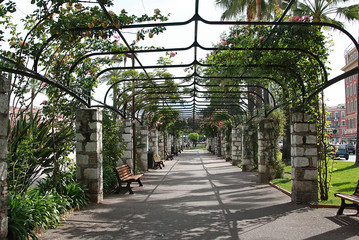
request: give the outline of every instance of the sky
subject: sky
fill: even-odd
[[[170,13],[169,22],[185,21],[191,18],[194,14],[195,0],[189,0],[173,1],[165,0],[133,0],[129,1],[121,0],[114,0],[114,4],[115,8],[110,9],[117,13],[124,9],[130,14],[138,15],[145,14],[152,15],[154,10],[158,8],[162,14],[166,15]],[[193,41],[194,38],[193,23],[182,27],[169,28],[165,33],[137,44],[170,47],[188,47]],[[352,43],[344,34],[337,31],[329,31],[326,33],[332,35],[334,46],[330,54],[329,59],[330,79],[342,73],[341,69],[344,65],[344,51]],[[202,46],[210,47],[214,43],[220,42],[220,34],[226,30],[222,27],[208,26],[200,23],[198,40]],[[345,97],[344,80],[325,90],[325,98],[328,106],[334,106],[338,104],[345,103]],[[200,0],[199,7],[200,15],[205,19],[214,21],[219,20],[223,11],[220,7],[216,6],[214,0]],[[14,16],[16,19],[24,17],[27,12],[34,8],[29,4],[30,0],[16,0],[18,12]],[[193,59],[193,54],[189,54],[185,52],[178,52],[174,59],[174,64],[191,62]],[[358,40],[359,22],[346,24],[346,29]],[[158,59],[147,59],[139,55],[140,60],[144,65],[153,63]],[[125,39],[133,39],[135,35],[124,30]],[[104,93],[100,91],[96,93],[96,97],[101,97]],[[205,52],[199,52],[200,57],[204,57]],[[353,0],[350,2],[354,3],[357,1]]]

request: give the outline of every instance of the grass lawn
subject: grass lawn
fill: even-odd
[[[340,205],[340,198],[334,197],[334,193],[340,192],[343,193],[352,194],[354,191],[357,183],[359,179],[359,166],[354,166],[354,162],[345,162],[341,160],[334,160],[333,167],[333,173],[331,177],[331,184],[328,195],[329,199],[326,201],[321,201],[317,204],[336,205]],[[287,166],[285,169],[285,175],[283,179],[275,179],[270,182],[281,187],[291,192],[291,184],[290,175],[291,167]]]
[[[193,149],[197,149],[206,150],[206,147],[200,146],[196,146],[198,147],[190,147],[191,151]]]

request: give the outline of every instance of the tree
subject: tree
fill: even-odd
[[[197,133],[190,133],[188,136],[188,138],[193,144],[195,148],[197,146],[197,142],[199,139],[199,134]]]
[[[249,22],[254,21],[255,17],[259,20],[265,19],[269,19],[273,18],[274,8],[277,1],[275,0],[271,0],[267,1],[263,0],[216,0],[216,4],[220,6],[225,9],[221,17],[223,19],[230,19],[238,17],[242,15],[246,12],[246,17]]]
[[[335,18],[330,17],[330,14],[336,14],[336,16],[342,17],[346,20],[350,21],[359,20],[359,4],[355,4],[347,6],[340,7],[339,5],[346,2],[346,0],[303,0],[303,2],[297,3],[294,10],[294,14],[301,16],[307,15],[313,17],[313,22],[322,22],[331,23],[343,27],[344,23]]]

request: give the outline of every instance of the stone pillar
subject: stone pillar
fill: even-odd
[[[221,147],[221,156],[226,159],[226,144],[227,144],[225,135],[225,131],[223,128],[220,132],[220,136],[221,142],[220,141]]]
[[[152,151],[154,155],[155,154],[158,154],[158,134],[157,130],[151,129],[150,131],[149,129],[148,138],[148,151]]]
[[[5,239],[8,233],[8,228],[7,205],[7,184],[6,180],[7,176],[7,165],[6,161],[7,151],[7,133],[9,106],[9,99],[10,83],[9,79],[5,78],[0,75],[0,125],[3,127],[0,127],[0,239]]]
[[[221,150],[222,145],[221,147],[221,135],[219,132],[216,138],[215,137],[216,145],[216,151],[215,155],[219,157],[223,156],[222,155]]]
[[[157,131],[158,137],[158,155],[159,155],[161,159],[165,159],[164,152],[165,144],[164,146],[165,142],[165,136],[162,131]]]
[[[182,139],[183,138],[179,137],[177,139],[177,151],[179,152],[183,150],[181,148],[182,144]]]
[[[87,186],[90,198],[92,202],[98,203],[103,200],[103,172],[102,165],[103,167],[102,150],[102,112],[98,107],[93,109],[81,109],[76,111],[76,141],[77,139],[76,150],[77,178],[79,182]]]
[[[173,136],[173,143],[174,151],[174,155],[177,156],[180,149],[179,146],[180,146],[178,137],[177,136]]]
[[[242,170],[245,171],[252,171],[256,164],[255,161],[257,154],[258,147],[257,146],[257,132],[255,128],[254,127],[255,123],[248,123],[250,124],[243,125],[242,128]]]
[[[122,141],[125,145],[126,146],[122,157],[117,164],[118,165],[124,164],[128,164],[132,170],[133,168],[133,145],[132,138],[133,134],[132,125],[132,121],[127,119],[125,121],[124,119],[124,124],[122,132]]]
[[[279,127],[277,122],[272,119],[263,119],[259,121],[258,128],[258,173],[259,171],[258,178],[258,183],[267,183],[275,177],[275,165],[277,162],[277,156],[278,134],[276,131]]]
[[[232,161],[232,142],[231,144],[232,140],[231,135],[227,138],[226,134],[224,132],[224,138],[225,142],[224,149],[225,157],[226,161]]]
[[[318,158],[317,153],[317,140],[316,123],[309,123],[310,115],[296,109],[292,113],[291,138],[292,143],[291,148],[292,155],[291,157],[292,171],[291,175],[292,183],[292,202],[299,203],[307,203],[318,200],[318,179],[317,162]]]
[[[171,153],[171,148],[173,145],[173,136],[167,133],[166,136],[166,151],[170,153]]]
[[[211,152],[214,154],[216,154],[216,145],[217,141],[215,136],[214,138],[211,138]]]
[[[143,126],[139,127],[139,126],[135,128],[139,130],[137,134],[139,141],[138,143],[137,141],[136,154],[138,165],[141,171],[147,171],[148,169],[147,150],[147,141],[148,133],[147,126]]]
[[[242,152],[242,129],[241,127],[239,128],[233,128],[232,131],[232,140],[231,144],[232,148],[232,165],[237,165],[241,162]]]

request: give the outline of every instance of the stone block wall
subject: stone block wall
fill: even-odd
[[[258,126],[258,173],[259,171],[258,178],[258,182],[263,183],[267,183],[275,177],[275,166],[277,162],[277,155],[278,135],[275,130],[279,128],[278,123],[271,119],[260,119]]]
[[[207,137],[206,140],[206,150],[211,151],[211,140],[212,138]]]
[[[243,125],[242,128],[242,170],[245,171],[250,171],[254,168],[257,154],[258,149],[257,144],[257,132],[256,128],[254,128],[255,123],[248,123],[250,124]]]
[[[136,149],[137,153],[136,156],[136,160],[140,169],[138,170],[143,171],[148,171],[147,149],[148,148],[147,143],[148,131],[147,126],[139,126],[135,129],[137,129],[137,134],[139,142],[137,142],[137,146]]]
[[[215,139],[215,144],[216,144],[215,148],[216,150],[215,155],[219,157],[223,156],[222,155],[221,147],[222,149],[221,141],[221,137],[220,132],[217,137]]]
[[[292,181],[292,201],[296,203],[307,203],[318,200],[318,184],[317,180],[318,178],[317,163],[318,159],[317,152],[317,137],[316,124],[309,122],[311,116],[299,110],[293,110],[292,114],[291,135],[291,140],[292,144],[291,147],[292,157],[291,155],[292,171],[291,175]]]
[[[242,129],[241,127],[239,128],[233,128],[232,131],[232,140],[231,144],[232,158],[232,165],[237,165],[241,162],[242,156]]]
[[[151,129],[150,131],[149,129],[148,138],[148,150],[153,152],[154,154],[158,154],[158,134],[157,130]]]
[[[92,202],[98,203],[103,200],[103,171],[102,164],[103,160],[102,157],[102,111],[97,108],[95,109],[83,109],[76,111],[76,154],[77,176],[79,182],[87,186],[90,198]]]
[[[174,151],[175,154],[177,154],[180,149],[180,139],[178,137],[174,136],[173,137]]]
[[[212,138],[212,144],[211,142],[212,146],[211,144],[213,154],[216,155],[218,151],[217,148],[217,137],[213,137],[215,138]]]
[[[220,140],[221,148],[221,154],[223,158],[226,158],[226,147],[227,143],[224,130],[223,128],[220,133],[221,142]]]
[[[210,137],[206,139],[206,149],[212,153],[215,154],[216,152],[216,138],[212,138]]]
[[[158,154],[162,160],[165,156],[164,155],[164,151],[166,139],[165,136],[162,131],[158,131]]]
[[[167,138],[166,143],[166,151],[170,153],[171,153],[171,147],[174,146],[173,137],[172,135],[167,133],[166,136],[166,140]]]
[[[125,148],[123,154],[121,158],[117,164],[118,165],[124,164],[128,164],[132,170],[133,168],[133,141],[132,136],[133,138],[132,121],[127,119],[123,121],[125,122],[124,123],[122,131],[122,139],[123,145],[124,143],[126,147]]]
[[[0,129],[0,239],[5,239],[7,235],[8,231],[7,203],[7,185],[6,181],[7,175],[7,165],[6,161],[7,151],[7,127],[8,123],[9,103],[9,97],[10,83],[9,79],[7,79],[0,75],[0,125],[2,126]]]
[[[225,134],[224,135],[225,144],[224,147],[225,159],[228,161],[232,161],[232,136],[230,135],[227,140],[227,138]]]

